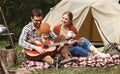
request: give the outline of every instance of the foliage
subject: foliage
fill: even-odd
[[[15,40],[17,41],[21,32],[22,28],[30,21],[31,12],[33,8],[41,8],[43,10],[44,16],[48,13],[49,9],[57,4],[60,0],[0,0],[0,5],[1,7],[7,22],[8,26],[10,30],[10,32],[16,33],[15,34]],[[2,19],[2,18],[0,18],[0,24],[4,24],[3,20]],[[1,15],[0,15],[0,17],[3,17]]]

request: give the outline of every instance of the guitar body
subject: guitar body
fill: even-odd
[[[28,60],[36,61],[40,61],[41,59],[47,55],[53,56],[55,52],[56,48],[56,46],[53,47],[43,48],[44,52],[45,51],[47,52],[45,53],[44,54],[36,51],[34,49],[32,50],[25,49],[26,57]],[[39,46],[43,47],[44,45],[53,44],[53,42],[49,40],[46,41],[41,43],[42,44],[36,45]]]

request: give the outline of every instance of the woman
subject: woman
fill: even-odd
[[[72,22],[73,16],[72,12],[68,11],[67,11],[63,13],[61,23],[55,26],[53,30],[56,35],[64,35],[66,39],[72,39],[70,38],[74,39],[78,39],[78,34],[76,28],[74,27]],[[80,38],[81,43],[79,43],[72,45],[69,46],[69,51],[71,52],[72,56],[77,56],[77,57],[81,56],[82,57],[86,57],[92,54],[99,57],[106,57],[110,55],[99,52],[89,40],[83,37]],[[68,36],[68,32],[71,31],[73,32],[72,36]]]

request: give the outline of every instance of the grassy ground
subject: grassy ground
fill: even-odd
[[[109,67],[92,67],[88,66],[82,67],[73,67],[63,68],[63,67],[59,69],[52,68],[46,69],[48,70],[43,70],[36,72],[33,71],[32,74],[120,74],[120,64],[118,65],[117,65]],[[14,66],[9,68],[9,69],[14,70],[15,70],[20,67],[23,57],[21,50],[22,48],[18,46],[17,42],[15,47],[17,50],[18,58],[18,62],[20,63],[18,63]],[[6,43],[8,43],[8,40],[7,42],[5,41],[0,41],[0,48],[4,48]]]

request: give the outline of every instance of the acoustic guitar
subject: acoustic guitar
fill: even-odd
[[[60,45],[60,43],[68,44],[68,41],[66,41],[55,43],[53,41],[49,40],[46,41],[41,43],[42,44],[36,45],[42,47],[45,52],[46,50],[46,53],[41,53],[34,50],[35,49],[31,50],[25,49],[26,57],[28,60],[38,60],[42,58],[47,55],[52,55],[50,56],[54,55],[56,49],[57,48],[55,47]],[[80,43],[82,42],[78,40],[74,40],[74,42],[78,42],[76,43],[80,42]]]

